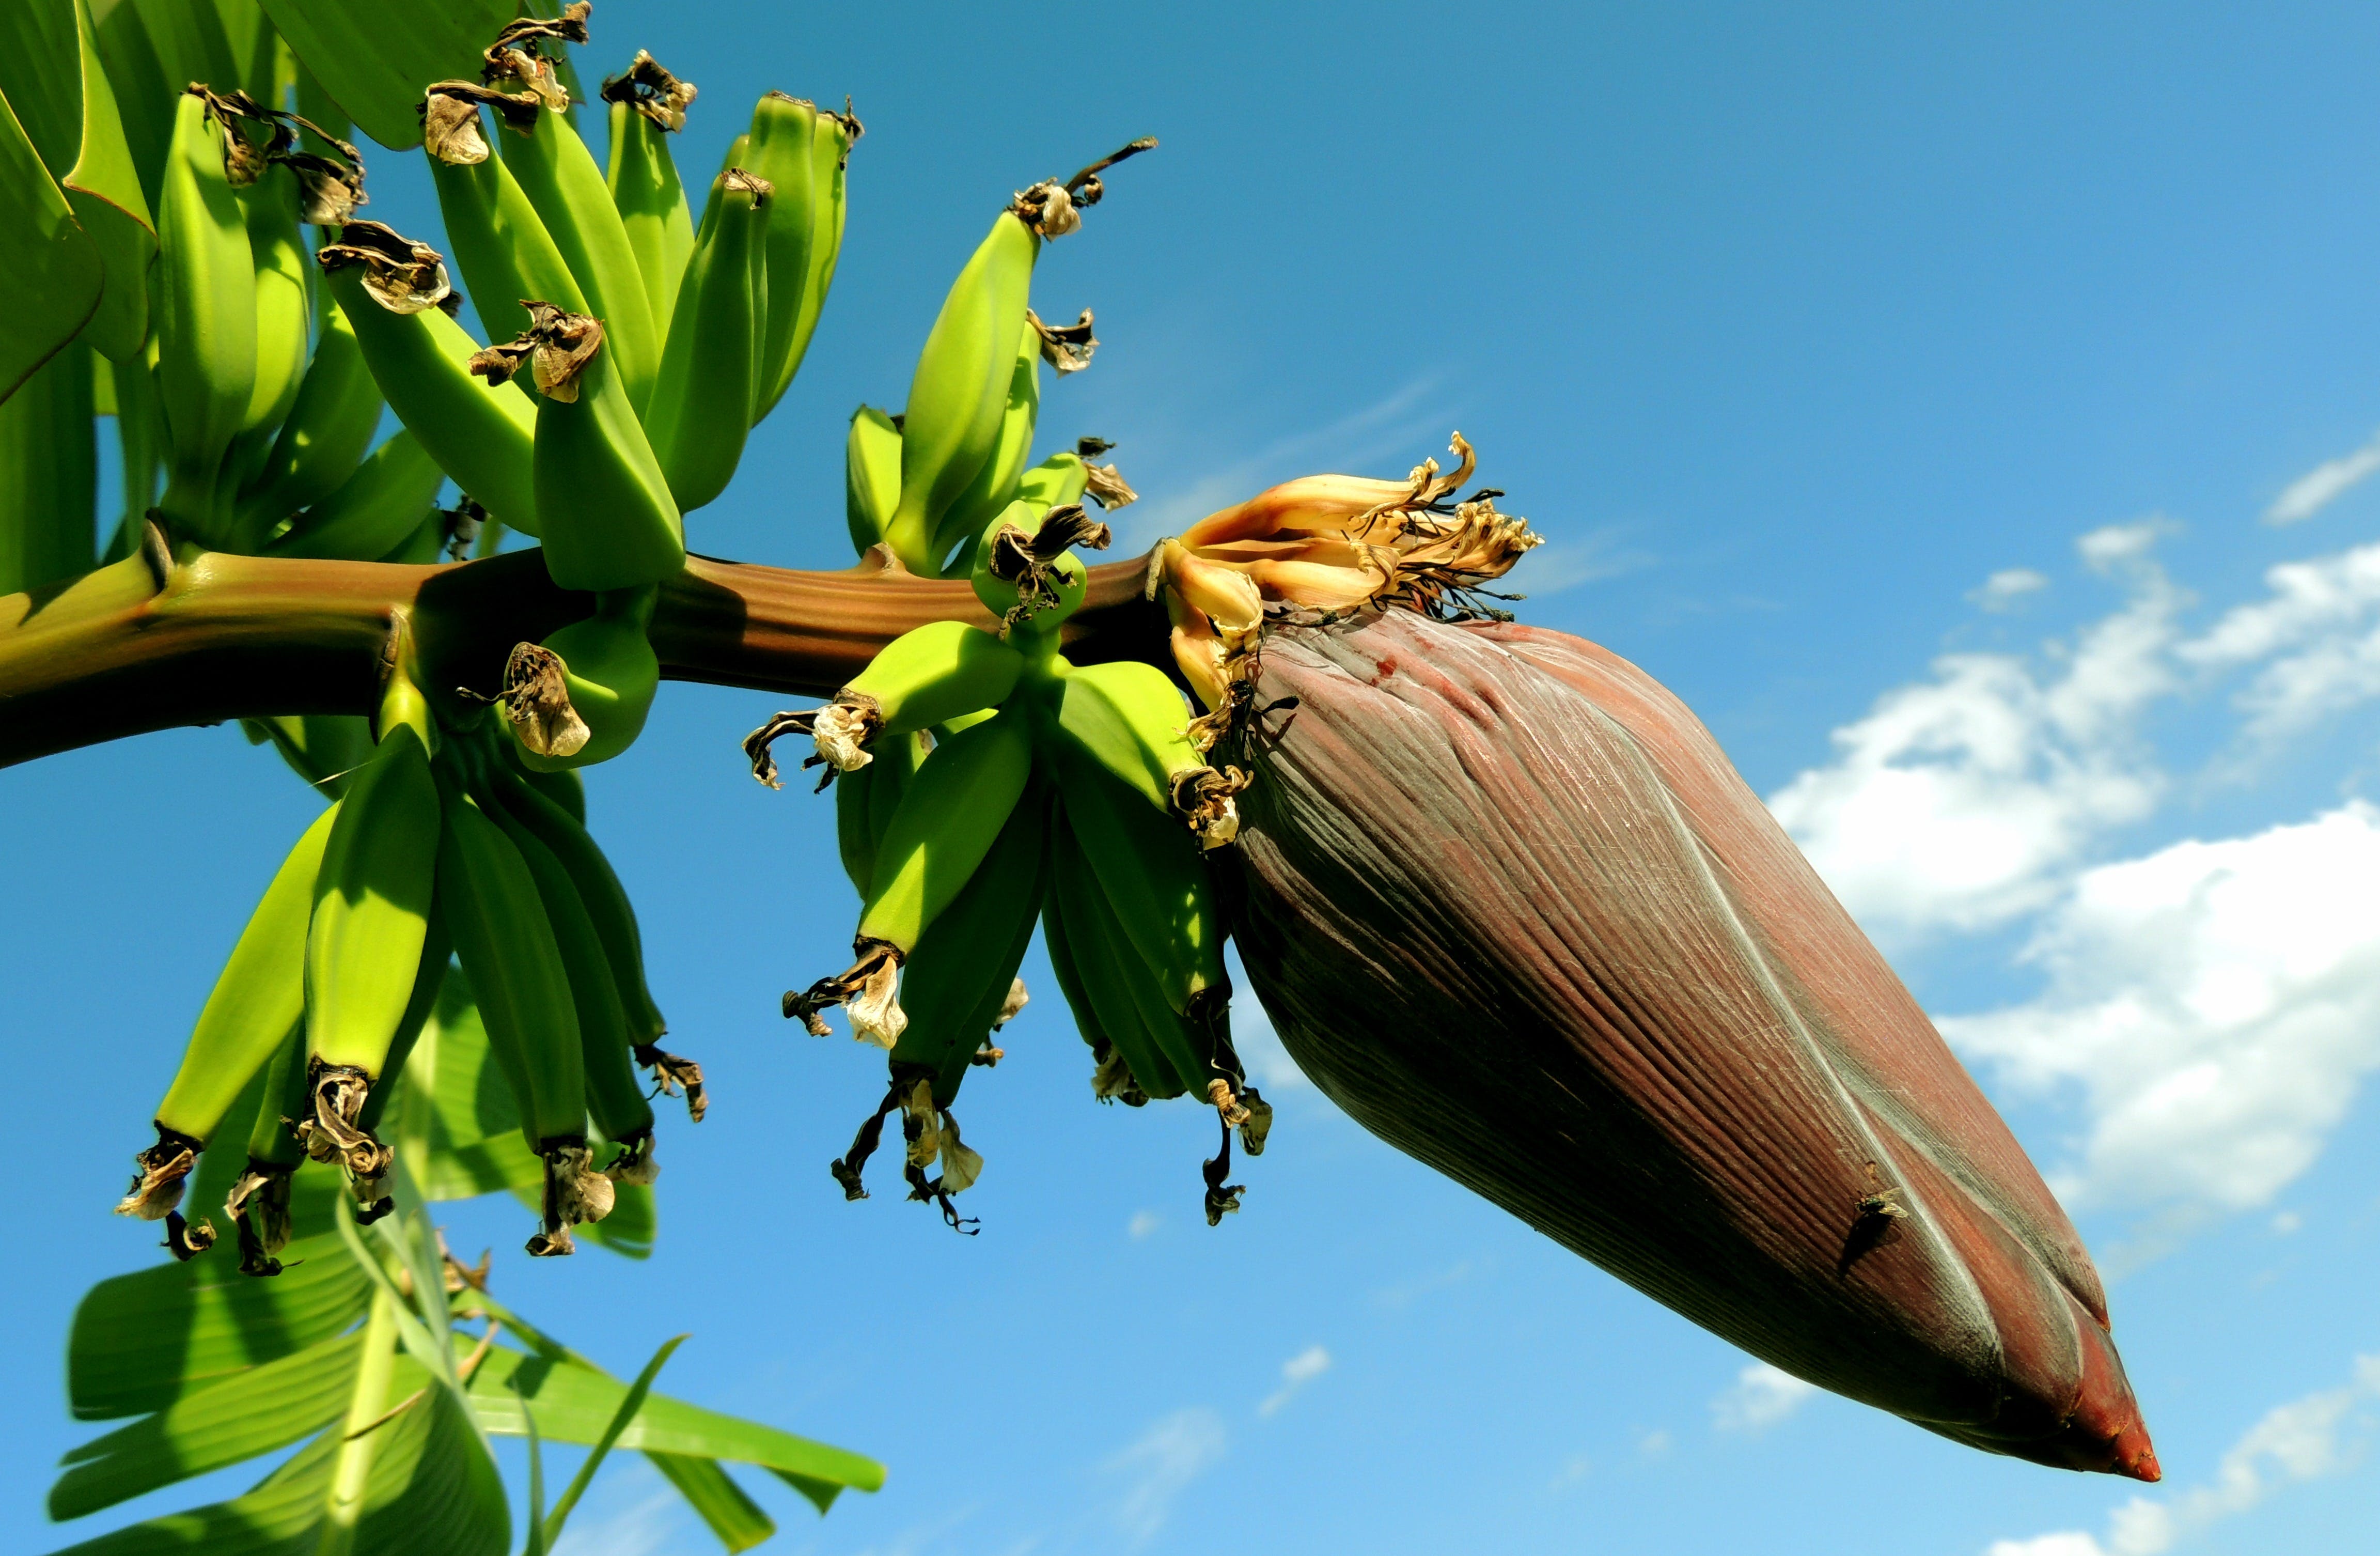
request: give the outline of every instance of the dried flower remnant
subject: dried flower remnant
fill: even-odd
[[[350,1065],[330,1065],[313,1060],[308,1080],[307,1115],[298,1120],[293,1129],[298,1142],[312,1161],[344,1167],[357,1203],[358,1222],[368,1224],[395,1210],[394,1199],[382,1192],[395,1162],[394,1151],[359,1123],[372,1085],[367,1072]]]
[[[1059,563],[1070,549],[1103,550],[1112,542],[1111,527],[1092,517],[1079,503],[1050,509],[1031,533],[1014,523],[1004,524],[991,536],[985,565],[990,576],[1015,588],[1018,602],[1002,617],[1002,636],[1033,615],[1061,604]]]
[[[251,1160],[226,1197],[225,1210],[234,1222],[240,1256],[239,1271],[252,1277],[273,1277],[282,1272],[283,1267],[276,1256],[291,1241],[293,1168]]]
[[[1028,325],[1039,334],[1041,357],[1061,377],[1087,368],[1099,344],[1093,334],[1093,312],[1086,308],[1073,325],[1053,326],[1043,322],[1029,307],[1026,315]]]
[[[522,299],[530,318],[529,327],[509,342],[491,345],[471,356],[468,371],[495,385],[510,381],[525,361],[530,366],[533,383],[540,395],[560,403],[575,403],[578,397],[580,374],[603,346],[604,332],[601,322],[590,316],[572,312],[541,299]]]
[[[1080,211],[1098,203],[1105,190],[1099,175],[1106,169],[1159,145],[1154,136],[1138,140],[1082,169],[1066,180],[1047,179],[1017,193],[1010,209],[1044,240],[1063,237],[1080,229]]]
[[[585,44],[589,40],[587,18],[591,11],[591,0],[570,0],[557,18],[522,18],[505,25],[483,55],[482,79],[492,84],[503,80],[516,80],[536,95],[551,112],[564,112],[571,105],[568,94],[559,82],[553,61],[542,49],[547,42]]]
[[[600,94],[603,101],[625,103],[665,132],[683,131],[686,119],[686,110],[698,92],[694,83],[681,80],[661,66],[646,50],[638,49],[626,71],[603,80]]]
[[[804,991],[787,991],[782,1000],[784,1017],[801,1020],[811,1036],[831,1036],[821,1012],[840,1003],[849,1012],[855,1039],[891,1051],[908,1021],[897,1000],[898,975],[905,955],[890,942],[861,937],[854,942],[855,965],[844,973],[820,980]]]
[[[675,1096],[684,1091],[690,1123],[700,1124],[706,1114],[708,1102],[703,1072],[700,1064],[648,1043],[636,1046],[631,1052],[635,1064],[650,1071],[654,1081],[654,1096]]]
[[[614,1206],[616,1190],[613,1181],[593,1169],[591,1150],[582,1139],[548,1140],[540,1153],[543,1169],[540,1226],[525,1246],[531,1257],[567,1257],[576,1251],[571,1227],[602,1220]]]
[[[1292,1057],[1357,1121],[1672,1307],[1788,1371],[1972,1445],[2058,1465],[2155,1478],[2156,1463],[2107,1327],[2104,1296],[2081,1243],[2017,1145],[1902,989],[1690,715],[1632,666],[1561,635],[1394,611],[1321,626],[1280,626],[1267,636],[1251,698],[1257,710],[1294,698],[1293,711],[1253,714],[1234,735],[1257,775],[1231,862],[1241,955]],[[1846,1241],[1864,1225],[1890,1233],[1849,1260]]]
[[[1240,822],[1235,798],[1252,782],[1247,772],[1237,767],[1215,768],[1204,767],[1183,770],[1171,776],[1171,799],[1173,808],[1197,836],[1204,851],[1226,846],[1237,837]]]
[[[459,686],[455,694],[469,700],[500,704],[523,748],[540,756],[567,757],[585,748],[591,732],[576,710],[568,692],[565,662],[554,651],[540,645],[525,641],[516,644],[508,655],[502,690],[492,698]]]
[[[363,270],[362,286],[382,309],[399,315],[414,314],[445,302],[453,289],[440,251],[404,237],[382,223],[366,221],[345,223],[336,241],[317,249],[317,261],[326,272],[359,265]]]
[[[179,1205],[187,1180],[193,1169],[203,1143],[157,1124],[158,1142],[135,1155],[136,1169],[130,1188],[115,1208],[116,1213],[145,1221],[162,1221]]]
[[[1117,466],[1112,463],[1103,466],[1089,464],[1086,456],[1086,480],[1085,494],[1111,512],[1137,501],[1139,495],[1122,476]]]
[[[439,160],[455,165],[473,165],[484,163],[492,152],[481,128],[480,107],[490,107],[505,128],[524,136],[533,133],[541,103],[534,91],[509,92],[467,80],[452,79],[431,84],[417,110],[422,119],[425,150]]]

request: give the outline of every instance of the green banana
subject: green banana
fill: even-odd
[[[937,577],[942,557],[933,550],[942,515],[965,493],[999,443],[1039,237],[1013,211],[1003,210],[953,286],[920,353],[904,418],[901,499],[887,529],[887,539],[910,572]]]
[[[1057,866],[1054,844],[1049,857],[1041,916],[1044,950],[1077,1029],[1095,1057],[1094,1091],[1099,1101],[1122,1100],[1130,1106],[1144,1106],[1148,1100],[1108,1034],[1089,997],[1087,986],[1081,975],[1064,923],[1057,881]]]
[[[625,749],[640,732],[658,687],[660,663],[646,635],[658,590],[649,587],[599,593],[594,614],[557,630],[540,646],[518,645],[507,667],[504,700],[522,766],[539,772],[581,767],[605,760]]]
[[[608,1209],[608,1184],[591,1172],[587,1146],[584,1058],[577,1015],[562,955],[529,867],[508,835],[458,788],[442,784],[445,803],[437,858],[438,912],[450,928],[466,977],[471,980],[491,1047],[519,1104],[524,1136],[545,1164],[546,1188],[539,1230],[526,1246],[533,1257],[559,1256],[575,1251],[568,1228]]]
[[[652,1111],[632,1067],[629,1017],[612,968],[608,949],[570,871],[536,833],[515,816],[495,791],[492,762],[481,757],[481,771],[472,787],[481,813],[498,823],[520,855],[534,881],[565,973],[580,1037],[586,1104],[606,1139],[622,1148],[613,1176],[638,1182],[651,1182]]]
[[[699,233],[669,322],[668,338],[645,426],[656,459],[682,514],[715,500],[732,479],[746,442],[758,365],[759,330],[766,316],[766,273],[754,263],[756,250],[765,238],[771,188],[765,180],[733,167],[714,180]]]
[[[627,590],[657,583],[683,570],[685,556],[680,514],[636,412],[611,332],[588,318],[565,314],[545,323],[550,334],[595,341],[590,354],[574,356],[576,378],[541,380],[533,455],[539,528],[549,574],[561,588],[594,591]]]
[[[841,772],[867,764],[868,748],[880,735],[899,735],[944,723],[956,717],[1002,705],[1009,699],[1026,665],[1025,658],[993,634],[965,623],[943,621],[912,629],[881,649],[864,671],[815,716],[814,728],[820,753]]]
[[[296,176],[286,164],[275,162],[263,165],[253,183],[237,192],[248,233],[255,278],[256,345],[253,383],[239,431],[252,440],[261,432],[261,444],[250,463],[260,466],[275,432],[290,412],[302,383],[308,361],[310,314],[307,250],[298,219],[298,191]],[[255,471],[234,472],[245,482]]]
[[[1135,1090],[1145,1100],[1165,1100],[1182,1094],[1187,1088],[1148,1025],[1145,1002],[1135,994],[1133,983],[1148,976],[1123,936],[1068,820],[1062,798],[1050,829],[1050,891],[1046,916],[1053,942],[1062,940],[1083,1002],[1096,1024],[1084,1031],[1105,1039],[1126,1073],[1123,1076],[1106,1076],[1107,1094],[1127,1100]]]
[[[444,560],[451,538],[449,526],[454,515],[433,506],[426,511],[419,527],[396,545],[377,559],[383,563],[410,565],[432,565]]]
[[[1067,668],[1059,690],[1058,718],[1053,733],[1160,811],[1170,811],[1175,774],[1204,768],[1203,757],[1185,733],[1193,713],[1170,678],[1146,662],[1117,662]]]
[[[376,1131],[390,1100],[399,1091],[393,1079],[403,1075],[412,1052],[436,1005],[453,954],[452,940],[442,921],[433,913],[428,919],[423,948],[408,999],[383,1062],[382,1078],[392,1084],[377,1085],[370,1090],[358,1121],[366,1132]]]
[[[334,245],[324,252],[328,286],[355,333],[373,378],[397,417],[458,486],[502,523],[535,535],[538,531],[533,455],[538,409],[521,395],[482,382],[469,371],[480,346],[438,307],[400,314],[383,306],[365,288],[366,267]]]
[[[1046,510],[1079,503],[1087,488],[1089,473],[1086,460],[1071,452],[1057,454],[1021,473],[1016,495],[1030,504]]]
[[[1039,331],[1028,320],[1013,367],[997,440],[979,470],[935,526],[932,543],[937,561],[944,565],[941,576],[965,575],[972,566],[972,553],[954,559],[952,553],[978,539],[990,522],[1021,494],[1019,487],[1035,433],[1040,394]]]
[[[809,216],[811,237],[806,252],[806,269],[790,337],[772,349],[771,388],[759,414],[772,408],[795,375],[816,331],[837,267],[846,215],[846,169],[851,150],[864,131],[847,99],[842,115],[822,110],[814,120],[810,148],[812,169]],[[773,311],[771,341],[779,342]]]
[[[846,451],[846,517],[854,550],[861,554],[885,540],[886,529],[899,502],[902,432],[890,416],[871,407],[861,405],[852,416]]]
[[[427,156],[449,241],[483,327],[492,341],[514,338],[530,326],[525,299],[543,299],[572,312],[589,312],[584,293],[554,239],[506,163],[493,156],[470,164],[451,163],[432,152]]]
[[[909,783],[879,845],[855,943],[857,961],[846,972],[785,996],[784,1012],[819,1036],[829,1030],[818,1012],[836,1003],[849,1006],[855,1036],[890,1049],[906,1022],[896,997],[899,968],[923,932],[972,877],[1022,795],[1032,771],[1032,740],[1026,719],[1002,714],[937,744]]]
[[[305,948],[317,876],[340,806],[334,803],[305,830],[275,872],[226,962],[194,1026],[181,1065],[154,1114],[158,1143],[136,1157],[139,1168],[132,1189],[116,1208],[118,1212],[154,1222],[176,1210],[186,1177],[238,1096],[303,1015]]]
[[[518,747],[500,742],[513,772],[522,777],[530,788],[560,808],[583,827],[587,814],[584,783],[577,772],[572,770],[546,772],[530,770],[522,763]]]
[[[919,767],[883,835],[858,930],[860,938],[892,943],[905,954],[975,871],[1023,793],[1033,765],[1030,728],[1022,717],[1001,715],[939,743]]]
[[[1059,630],[1081,605],[1087,591],[1087,568],[1072,549],[1078,544],[1099,550],[1109,544],[1110,531],[1077,504],[1044,511],[1021,497],[994,518],[972,550],[968,582],[980,602],[1001,618],[1003,637],[1022,636],[1020,650],[1038,661],[1054,652]]]
[[[334,305],[322,309],[316,345],[294,402],[252,485],[239,499],[238,518],[243,533],[264,534],[276,523],[325,498],[354,474],[373,442],[384,403],[345,311]]]
[[[177,100],[173,134],[164,169],[159,227],[161,249],[155,311],[160,398],[170,442],[169,480],[160,505],[170,517],[209,536],[219,528],[217,482],[226,453],[247,417],[257,377],[257,284],[244,210],[225,171],[226,138],[240,138],[239,128],[217,115],[202,89]]]
[[[908,784],[926,758],[927,736],[921,732],[881,738],[873,748],[873,761],[841,774],[834,783],[839,855],[856,890],[865,898],[871,880],[878,845]]]
[[[936,1105],[948,1109],[990,1032],[1010,1014],[1020,966],[1032,937],[1043,897],[1049,811],[1047,795],[1029,789],[1011,812],[991,847],[967,883],[922,936],[904,966],[901,995],[908,1022],[889,1058],[894,1067],[915,1065],[933,1072]]]
[[[768,215],[764,266],[768,279],[766,321],[759,346],[759,366],[748,419],[756,425],[776,404],[796,372],[815,322],[840,240],[843,197],[841,154],[824,159],[820,149],[842,133],[841,150],[847,151],[849,140],[837,115],[820,113],[812,103],[772,91],[759,100],[739,164],[771,184],[777,193]]]
[[[614,96],[615,83],[607,81],[603,95],[610,100],[610,152],[605,179],[638,261],[652,317],[658,322],[673,319],[681,279],[696,241],[689,206],[669,145],[668,135],[684,122],[683,103],[662,112],[676,120],[673,127],[638,105],[643,99]],[[625,80],[635,82],[640,69],[651,62],[641,50]],[[690,102],[694,90],[671,79]]]
[[[422,960],[432,901],[440,801],[431,768],[426,704],[407,686],[384,699],[381,735],[372,759],[349,784],[317,876],[304,961],[310,1100],[298,1131],[310,1157],[345,1164],[360,1206],[376,1209],[392,1155],[359,1120],[370,1089],[381,1082],[387,1056],[410,1004]]]
[[[586,309],[565,308],[571,312],[588,311],[603,322],[606,343],[628,404],[641,416],[649,402],[661,357],[661,337],[632,244],[600,168],[565,116],[550,109],[538,113],[531,134],[503,138],[502,155],[554,242],[585,298]]]
[[[1198,846],[1184,827],[1080,753],[1059,741],[1049,753],[1066,814],[1101,885],[1114,904],[1116,918],[1130,942],[1157,977],[1173,1011],[1189,1015],[1229,991],[1221,959],[1224,932]]]
[[[362,462],[346,481],[314,505],[292,517],[285,532],[271,537],[261,550],[271,555],[360,560],[381,559],[417,535],[431,512],[445,473],[409,431],[401,428]]]

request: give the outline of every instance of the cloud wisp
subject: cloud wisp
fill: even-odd
[[[2311,518],[2380,468],[2380,434],[2349,455],[2324,462],[2289,484],[2264,513],[2263,519],[2267,525],[2287,525]]]
[[[1710,1403],[1715,1428],[1723,1432],[1755,1434],[1784,1421],[1818,1392],[1817,1387],[1768,1363],[1755,1363],[1742,1368],[1734,1383]]]
[[[1282,1385],[1258,1405],[1258,1416],[1268,1418],[1275,1415],[1309,1383],[1328,1370],[1331,1364],[1331,1356],[1325,1347],[1316,1343],[1285,1361],[1281,1368]]]
[[[2380,1395],[2380,1355],[2359,1355],[2344,1386],[2304,1396],[2271,1409],[2226,1452],[2212,1480],[2168,1498],[2134,1497],[2111,1513],[2104,1538],[2080,1529],[1998,1540],[1988,1547],[1985,1556],[2159,1556],[2214,1524],[2249,1513],[2289,1486],[2333,1475],[2351,1465],[2363,1443],[2351,1434],[2355,1407]]]
[[[1108,1462],[1104,1468],[1124,1485],[1112,1509],[1114,1524],[1132,1549],[1147,1544],[1163,1531],[1183,1492],[1223,1458],[1228,1447],[1228,1434],[1221,1417],[1210,1408],[1196,1407],[1179,1410],[1158,1420],[1136,1441]]]

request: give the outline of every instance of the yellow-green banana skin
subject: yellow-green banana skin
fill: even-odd
[[[492,1048],[519,1103],[525,1137],[535,1150],[549,1141],[584,1135],[583,1057],[576,1011],[561,955],[529,868],[498,825],[459,794],[448,796],[438,850],[438,906],[479,1003]]]
[[[1047,794],[1029,789],[1014,809],[973,878],[924,933],[904,966],[901,999],[908,1021],[891,1053],[892,1063],[931,1065],[937,1073],[934,1092],[938,1106],[950,1107],[976,1053],[1002,1008],[1030,942],[1041,907],[1049,814]]]
[[[255,275],[256,337],[255,373],[249,401],[225,480],[231,492],[246,490],[264,469],[278,432],[294,406],[307,369],[310,309],[307,287],[308,255],[297,220],[298,192],[294,176],[285,165],[267,164],[254,184],[238,192],[249,231]]]
[[[555,244],[586,300],[586,311],[603,321],[607,344],[629,401],[640,415],[649,403],[661,356],[661,328],[647,299],[642,273],[602,174],[579,137],[563,115],[549,110],[539,113],[534,131],[526,137],[506,133],[493,140]]]
[[[923,737],[917,734],[881,736],[872,748],[873,760],[840,775],[833,784],[837,812],[837,837],[840,858],[856,892],[865,900],[872,879],[877,848],[907,787],[925,758]]]
[[[933,538],[936,555],[946,564],[960,545],[979,536],[988,524],[1019,495],[1019,484],[1035,434],[1039,399],[1040,336],[1029,322],[1025,326],[1009,384],[998,440],[977,475],[937,524]],[[953,576],[946,565],[943,576]]]
[[[1161,812],[1170,808],[1172,774],[1206,764],[1185,732],[1192,713],[1169,677],[1146,663],[1121,661],[1083,666],[1069,666],[1060,689],[1058,734]]]
[[[654,1119],[634,1073],[628,1021],[604,944],[569,872],[541,840],[499,802],[483,805],[481,813],[496,820],[521,856],[534,881],[567,978],[581,1039],[581,1057],[589,1103],[595,1105],[596,1122],[608,1138],[617,1140],[632,1131],[650,1132]]]
[[[314,351],[287,419],[283,423],[254,489],[240,500],[242,526],[257,533],[328,496],[357,469],[372,444],[384,402],[344,311],[334,306],[325,310]]]
[[[1139,1088],[1151,1100],[1163,1100],[1181,1094],[1187,1088],[1147,1024],[1144,1003],[1135,995],[1132,980],[1145,976],[1086,857],[1084,845],[1072,828],[1070,809],[1061,798],[1051,826],[1050,908],[1055,912],[1053,935],[1062,935],[1073,969],[1102,1034],[1123,1059]]]
[[[755,296],[754,250],[765,237],[770,197],[729,173],[715,180],[705,217],[678,296],[646,426],[652,449],[681,513],[705,505],[725,490],[739,462],[748,429],[748,409],[759,364],[758,335],[767,313],[766,295]]]
[[[953,718],[1007,702],[1026,665],[1022,654],[993,634],[962,622],[937,622],[916,628],[889,643],[844,693],[867,697],[876,704],[884,735],[898,735],[940,724]]]
[[[798,365],[800,348],[797,345],[816,232],[818,182],[813,144],[820,117],[813,103],[771,91],[758,102],[739,164],[771,183],[776,192],[766,213],[763,267],[767,276],[765,320],[761,327],[753,401],[747,417],[756,425],[780,399]]]
[[[528,328],[530,321],[522,299],[545,300],[572,312],[590,312],[580,286],[546,226],[506,164],[494,155],[478,164],[455,164],[427,153],[453,257],[491,341],[511,340]]]
[[[874,407],[863,405],[853,413],[846,450],[846,517],[855,553],[863,553],[884,540],[900,495],[902,432],[887,414]]]
[[[237,132],[211,122],[202,97],[186,93],[176,103],[174,133],[163,174],[157,292],[158,382],[171,448],[168,490],[161,504],[172,517],[206,530],[216,523],[216,482],[228,448],[246,417],[256,379],[256,279],[243,208],[224,173],[221,135]]]
[[[814,120],[810,144],[812,169],[809,213],[810,237],[806,252],[806,269],[790,341],[772,349],[773,371],[763,413],[773,407],[796,373],[820,318],[837,266],[846,214],[845,164],[852,148],[856,122],[830,113],[820,113]],[[772,342],[776,338],[774,305],[772,301]]]
[[[549,574],[561,588],[594,591],[625,590],[658,583],[683,570],[685,556],[680,515],[622,380],[607,328],[604,342],[580,373],[577,400],[540,399],[532,455],[540,532]]]
[[[340,806],[334,803],[310,825],[280,866],[238,940],[197,1020],[180,1068],[157,1111],[156,1120],[167,1128],[202,1141],[209,1139],[248,1081],[264,1065],[303,1013],[306,948],[317,876]]]
[[[399,419],[463,492],[479,502],[500,522],[535,536],[539,531],[535,482],[534,445],[538,411],[528,396],[469,373],[468,362],[480,347],[466,331],[436,307],[403,316],[382,309],[363,288],[359,270],[345,268],[327,273],[326,282],[354,330],[376,383]]]
[[[934,576],[942,558],[932,554],[936,525],[977,475],[999,441],[1038,239],[1022,220],[1004,210],[954,282],[921,350],[904,419],[902,493],[887,536],[910,570]]]
[[[384,557],[415,535],[428,517],[445,473],[409,431],[400,428],[340,486],[317,504],[296,517],[287,532],[269,541],[263,550],[269,555],[367,561]]]
[[[385,732],[371,760],[343,798],[315,883],[314,911],[306,943],[305,989],[310,1056],[333,1066],[354,1066],[377,1078],[412,995],[432,902],[441,807],[428,752],[411,725],[396,724]]]
[[[599,936],[626,1012],[633,1043],[652,1043],[666,1031],[667,1023],[652,1001],[646,982],[640,930],[630,900],[611,864],[577,817],[539,790],[531,780],[500,770],[492,775],[491,785],[512,816],[539,838],[569,872]]]
[[[1026,719],[1005,713],[973,726],[937,745],[908,785],[877,851],[873,877],[858,930],[861,938],[888,942],[906,953],[971,878],[1022,795],[1033,770],[1032,738]]]
[[[696,240],[689,205],[669,146],[669,132],[623,102],[610,105],[610,158],[605,177],[638,261],[653,318],[658,322],[672,320],[683,276]]]

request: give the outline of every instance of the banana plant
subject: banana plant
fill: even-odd
[[[444,1251],[428,1212],[433,1204],[504,1191],[535,1203],[542,1166],[522,1143],[509,1092],[492,1072],[485,1028],[461,968],[451,968],[390,1106],[399,1158],[395,1215],[359,1228],[333,1167],[309,1162],[293,1181],[292,1231],[277,1278],[252,1280],[219,1258],[164,1264],[103,1281],[79,1305],[68,1343],[67,1396],[78,1418],[125,1423],[69,1452],[47,1501],[53,1519],[78,1520],[169,1485],[304,1442],[250,1491],[225,1502],[158,1517],[68,1549],[88,1553],[266,1550],[303,1538],[318,1549],[501,1552],[510,1548],[510,1513],[486,1441],[502,1436],[643,1453],[731,1552],[760,1543],[776,1526],[722,1465],[758,1467],[795,1489],[823,1513],[845,1489],[878,1489],[884,1468],[859,1455],[651,1392],[651,1373],[625,1383],[498,1300],[486,1259],[468,1269]],[[625,1185],[612,1216],[585,1229],[589,1239],[633,1259],[649,1255],[656,1228],[652,1190]],[[191,1199],[219,1204],[232,1175],[228,1165],[193,1180]],[[577,1496],[544,1515],[524,1548],[549,1549]],[[242,1100],[250,1113],[264,1101],[261,1085]],[[590,1453],[577,1489],[602,1461]]]

